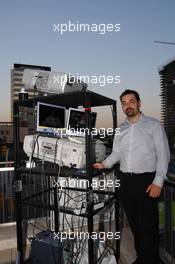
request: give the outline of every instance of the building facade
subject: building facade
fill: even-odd
[[[13,122],[13,104],[14,100],[18,100],[20,90],[22,89],[20,88],[24,88],[24,84],[22,82],[24,69],[41,70],[47,71],[51,71],[51,67],[43,66],[32,65],[24,64],[19,64],[15,63],[13,66],[13,69],[11,69],[11,122]],[[24,107],[21,107],[20,112],[20,126],[23,127],[28,127],[29,132],[28,133],[30,134],[34,125],[34,113],[33,109],[28,108]],[[31,98],[34,96],[34,90],[30,90],[32,91],[27,91],[28,93],[28,97]],[[37,95],[37,92],[35,92],[35,95]]]
[[[159,68],[160,81],[161,91],[161,120],[164,125],[168,137],[171,153],[175,160],[175,60],[173,60],[160,67]]]
[[[24,69],[28,69],[39,70],[51,71],[51,67],[43,66],[32,65],[24,64],[19,64],[15,63],[13,66],[13,69],[11,69],[11,120],[13,123],[13,102],[18,99],[18,96],[20,91],[24,86],[22,82],[23,75]],[[34,93],[33,91],[30,91],[28,92],[29,98],[33,97]]]
[[[0,140],[8,143],[12,143],[13,141],[13,126],[11,122],[0,122]]]

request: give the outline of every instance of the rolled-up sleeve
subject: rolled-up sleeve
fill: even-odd
[[[158,121],[157,123],[154,130],[153,137],[154,142],[156,151],[157,160],[156,169],[156,174],[152,184],[154,184],[161,187],[163,186],[164,180],[165,180],[168,168],[168,164],[170,160],[170,152],[167,137],[164,129],[160,123]]]

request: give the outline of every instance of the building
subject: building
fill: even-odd
[[[20,91],[24,86],[22,82],[23,75],[24,69],[29,69],[40,70],[51,71],[51,67],[43,66],[32,65],[24,64],[19,64],[15,63],[13,66],[13,69],[11,69],[11,122],[13,122],[13,102],[18,99],[18,96]],[[20,110],[20,126],[23,127],[28,127],[28,134],[29,134],[33,131],[34,121],[34,113],[33,109],[22,107]],[[34,96],[34,90],[33,92],[32,90],[28,92],[28,97],[31,98]],[[35,92],[35,95],[37,95],[37,92]]]
[[[11,122],[0,122],[0,163],[3,161],[13,161],[14,159],[14,150],[13,127],[13,123]],[[20,130],[20,141],[22,147],[25,135],[28,134],[28,127],[21,127]]]
[[[0,140],[1,140],[7,143],[12,143],[13,141],[13,127],[11,122],[0,122]]]
[[[24,87],[23,82],[22,84],[23,73],[24,69],[29,69],[40,70],[51,71],[51,67],[43,66],[32,65],[24,64],[19,64],[15,63],[13,66],[13,69],[11,69],[11,120],[13,123],[13,101],[18,99],[18,95],[22,87]],[[33,90],[32,92],[31,90],[29,93],[29,98],[31,98],[34,94]],[[27,117],[28,116],[24,117],[27,118]]]
[[[175,160],[175,60],[171,60],[173,61],[170,61],[166,64],[160,67],[159,68],[160,81],[161,89],[161,120],[165,128],[168,137],[171,153],[174,157]]]

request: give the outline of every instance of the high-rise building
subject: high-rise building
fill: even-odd
[[[10,122],[0,122],[0,140],[2,140],[8,143],[12,143],[13,141],[13,124]]]
[[[171,60],[173,61],[170,61],[166,64],[160,67],[159,68],[160,81],[161,89],[161,119],[165,128],[168,138],[171,151],[172,155],[174,153],[175,155],[175,60]]]
[[[40,70],[51,71],[51,67],[42,66],[23,64],[19,64],[15,63],[13,66],[13,69],[11,69],[11,122],[13,122],[13,104],[14,100],[17,100],[20,91],[23,86],[22,80],[23,76],[24,69],[29,69]],[[21,126],[24,127],[30,127],[32,126],[33,118],[33,110],[31,109],[26,109],[25,107],[21,109],[20,116]],[[28,97],[30,98],[34,96],[34,91],[29,91],[28,93]]]

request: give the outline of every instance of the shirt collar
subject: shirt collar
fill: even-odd
[[[139,122],[140,122],[144,121],[146,117],[145,116],[141,110],[141,114],[139,118],[139,119],[135,124]],[[125,123],[133,124],[128,120],[128,119],[127,117],[124,122]]]

